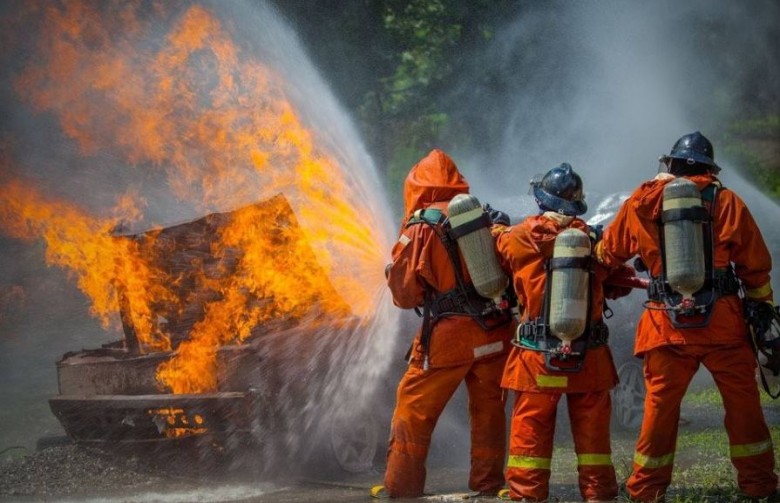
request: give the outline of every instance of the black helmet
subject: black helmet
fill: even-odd
[[[714,161],[714,150],[710,141],[698,131],[680,137],[672,148],[670,154],[662,156],[660,160],[666,164],[671,174],[690,174],[711,171],[717,173],[720,169]],[[675,163],[674,160],[684,161],[684,165],[679,162]]]
[[[544,210],[554,211],[566,215],[572,216],[583,215],[587,210],[587,206],[584,200],[582,179],[573,170],[570,164],[562,163],[561,165],[551,169],[539,180],[533,180],[531,183],[534,196],[538,205]]]

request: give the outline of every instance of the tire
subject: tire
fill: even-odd
[[[365,412],[354,417],[348,418],[334,419],[330,429],[329,443],[332,454],[339,467],[344,471],[350,473],[363,473],[372,470],[378,447],[379,433],[378,421],[370,414]]]
[[[644,408],[645,387],[642,367],[639,363],[626,362],[618,370],[619,383],[612,393],[612,406],[614,423],[618,428],[628,431],[636,431],[641,427]]]

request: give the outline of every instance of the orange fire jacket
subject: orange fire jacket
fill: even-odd
[[[507,228],[498,234],[496,243],[498,255],[503,268],[511,274],[518,301],[523,307],[522,321],[532,320],[542,314],[546,280],[545,261],[552,257],[555,237],[566,228],[542,215],[527,218],[520,224]],[[511,350],[503,376],[502,387],[523,391],[537,391],[571,393],[601,391],[611,389],[617,382],[617,376],[609,349],[607,345],[587,350],[582,369],[577,373],[552,371],[546,367],[543,353],[515,347]],[[607,268],[596,266],[592,280],[591,324],[601,321],[604,297],[602,284],[608,273]],[[587,224],[576,217],[567,227],[588,232]]]
[[[759,229],[744,202],[732,191],[720,188],[712,209],[714,246],[714,268],[723,270],[733,263],[736,274],[745,286],[748,297],[758,300],[772,300],[772,292],[770,284],[771,256]],[[623,204],[596,248],[596,254],[599,261],[611,267],[639,255],[654,278],[661,274],[662,262],[659,241],[659,220],[662,212],[663,188],[674,177],[657,177],[640,186]],[[666,312],[662,310],[646,309],[639,321],[634,353],[638,356],[656,347],[675,344],[729,344],[747,341],[740,299],[736,295],[722,296],[715,303],[710,321],[707,327],[680,329],[673,327]],[[686,176],[702,190],[711,184],[719,184],[717,178],[711,175]],[[663,304],[652,303],[659,308]]]
[[[404,190],[406,214],[398,239],[392,250],[392,263],[388,270],[388,283],[395,305],[407,309],[423,306],[425,285],[429,285],[438,294],[444,293],[456,287],[456,279],[453,265],[442,242],[432,227],[424,223],[406,226],[408,220],[417,209],[438,209],[446,214],[447,204],[455,195],[469,192],[469,186],[451,159],[443,151],[436,149],[414,166],[405,180]],[[453,316],[441,319],[433,325],[429,349],[429,364],[431,368],[461,365],[477,360],[506,353],[513,328],[508,325],[488,331],[483,330],[474,320],[463,316]],[[420,342],[421,329],[417,331],[411,356],[413,362],[421,362],[425,354]],[[461,259],[463,277],[469,279],[465,264]]]

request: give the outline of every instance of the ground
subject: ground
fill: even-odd
[[[345,502],[370,501],[368,494],[370,486],[381,481],[383,467],[379,461],[372,472],[324,480],[315,473],[295,477],[277,473],[272,476],[260,476],[250,467],[223,469],[191,462],[193,458],[185,451],[166,459],[145,457],[144,451],[129,453],[108,453],[102,450],[66,444],[42,446],[40,450],[26,455],[15,454],[13,450],[0,453],[0,501],[159,502],[271,502],[276,503],[306,501],[329,502]],[[722,425],[723,414],[719,394],[708,385],[689,394],[684,402],[673,483],[668,500],[673,502],[734,501],[737,497],[734,473],[727,456],[727,440]],[[560,446],[555,450],[551,492],[560,502],[580,500],[576,484],[576,464],[567,425],[559,422],[556,440]],[[436,494],[466,491],[467,472],[464,458],[447,463],[431,454],[436,466],[430,466],[426,490]],[[616,431],[612,434],[613,460],[621,483],[628,476],[636,432]],[[776,446],[780,444],[780,401],[764,399],[764,410]],[[454,496],[431,501],[458,501]],[[776,462],[780,467],[780,450],[775,449]]]

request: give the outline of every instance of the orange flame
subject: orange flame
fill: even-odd
[[[91,313],[101,320],[104,327],[108,328],[116,314],[117,300],[114,280],[130,269],[143,284],[143,288],[150,287],[149,294],[162,298],[170,298],[170,294],[161,286],[156,286],[152,279],[155,273],[137,253],[132,242],[112,238],[111,231],[118,220],[96,220],[70,203],[46,200],[34,189],[17,180],[0,186],[0,228],[8,235],[25,240],[41,237],[47,242],[46,255],[47,263],[65,268],[76,279],[78,287],[92,300]],[[130,295],[128,299],[135,315],[133,322],[139,329],[139,337],[145,345],[154,350],[170,349],[169,340],[152,329],[152,314],[148,308],[147,295]],[[131,215],[136,208],[126,208],[127,200],[116,208],[126,207],[120,214]]]
[[[295,236],[286,236],[284,250],[261,225],[269,208],[241,209],[212,246],[214,255],[240,248],[241,260],[227,283],[215,282],[204,273],[198,282],[220,292],[219,298],[204,305],[204,316],[157,375],[163,385],[177,393],[213,391],[216,387],[215,352],[220,345],[244,340],[265,320],[283,315],[301,318],[315,297],[322,313],[370,315],[383,279],[381,273],[386,245],[380,241],[379,227],[357,180],[318,144],[318,134],[308,129],[285,94],[285,83],[279,75],[238,48],[213,12],[196,4],[178,12],[171,4],[157,3],[151,15],[145,4],[118,2],[97,3],[71,2],[35,5],[39,35],[36,53],[15,80],[16,93],[37,111],[54,115],[65,135],[77,144],[85,158],[109,151],[135,170],[146,170],[161,178],[178,201],[207,212],[236,207],[283,193],[299,221]],[[115,222],[94,220],[64,203],[47,201],[42,194],[14,182],[4,189],[9,195],[19,188],[28,195],[1,204],[2,229],[22,238],[43,237],[48,244],[47,260],[76,272],[80,288],[92,299],[92,311],[105,322],[116,309],[116,283],[131,306],[132,322],[146,348],[157,350],[173,349],[170,338],[155,318],[155,305],[176,300],[168,288],[178,280],[162,275],[137,241],[112,239],[108,233]],[[327,285],[306,275],[315,268],[327,275]]]

